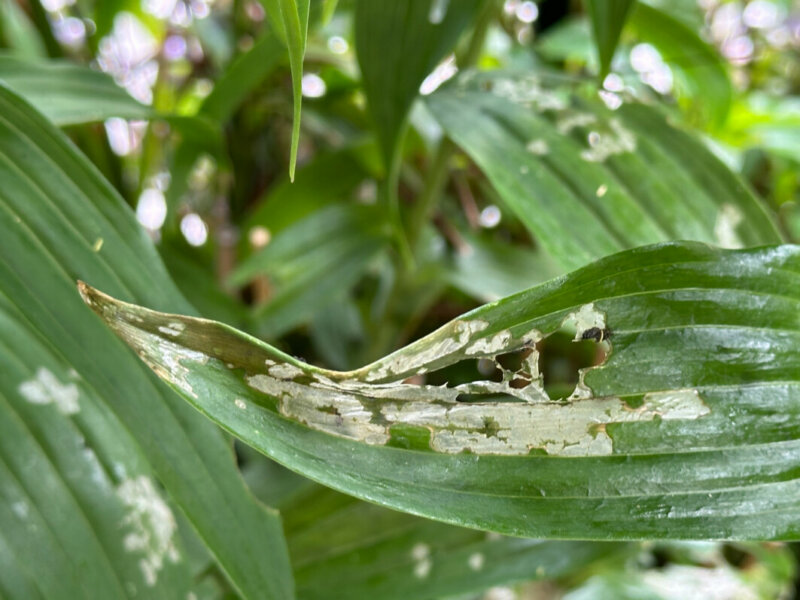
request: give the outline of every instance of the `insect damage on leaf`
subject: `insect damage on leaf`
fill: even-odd
[[[53,404],[60,413],[67,415],[79,413],[79,390],[75,383],[62,383],[49,369],[39,366],[34,377],[21,383],[18,387],[19,392],[29,403],[42,405]]]
[[[173,539],[177,529],[177,523],[168,505],[161,497],[151,479],[145,476],[124,480],[117,489],[117,494],[127,508],[127,514],[122,524],[128,531],[123,540],[125,551],[143,554],[139,564],[146,585],[152,586],[156,584],[159,572],[163,569],[166,560],[176,564],[181,558]]]
[[[565,399],[550,399],[544,388],[536,344],[554,332],[523,326],[495,331],[487,320],[466,318],[453,321],[416,343],[363,368],[348,372],[328,371],[293,361],[275,350],[213,322],[163,314],[121,303],[85,286],[81,289],[85,299],[156,373],[193,398],[198,398],[189,379],[200,381],[210,369],[244,383],[256,395],[246,404],[233,390],[230,402],[240,409],[252,407],[254,417],[271,403],[281,415],[319,431],[372,445],[387,445],[399,428],[420,428],[429,432],[429,446],[432,451],[451,454],[466,452],[481,455],[524,455],[534,451],[551,455],[590,456],[612,455],[614,447],[607,425],[661,420],[696,419],[711,412],[694,388],[647,393],[635,408],[616,396],[596,397],[584,380],[586,373],[603,365],[581,370],[573,393]],[[492,363],[496,378],[449,385],[411,384],[405,380],[464,361]],[[574,341],[590,339],[609,345],[610,332],[605,314],[590,302],[564,315],[559,326],[575,330]],[[503,359],[511,355],[517,359],[513,366]]]

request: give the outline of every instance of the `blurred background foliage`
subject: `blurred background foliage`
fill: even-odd
[[[294,72],[302,97],[302,120],[297,120],[287,29],[269,0],[0,0],[0,79],[59,124],[124,197],[156,244],[175,283],[202,315],[242,328],[294,355],[321,366],[346,370],[376,359],[471,308],[561,274],[573,264],[554,254],[522,217],[499,149],[471,147],[467,129],[484,126],[443,106],[446,95],[426,97],[470,69],[542,73],[613,111],[633,98],[652,105],[673,127],[689,131],[755,190],[772,213],[784,238],[800,242],[800,2],[789,0],[652,0],[614,5],[604,27],[603,3],[459,0],[424,2],[397,20],[385,17],[403,2],[311,1],[302,76]],[[614,545],[504,540],[378,508],[315,485],[242,446],[238,460],[249,485],[265,502],[282,510],[300,597],[330,597],[331,586],[349,590],[350,597],[569,598],[789,598],[797,588],[796,546],[780,544],[658,543]],[[552,337],[543,368],[549,389],[569,389],[578,368],[593,363],[592,353]],[[428,557],[461,565],[432,579],[408,583],[408,568],[423,569]],[[210,573],[201,589],[208,598],[229,593],[223,579]],[[293,124],[299,123],[296,174],[291,183]],[[407,556],[408,545],[421,544],[418,556]],[[474,374],[447,373],[454,381]]]

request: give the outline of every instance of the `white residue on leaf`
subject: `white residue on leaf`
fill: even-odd
[[[29,505],[24,501],[12,502],[11,507],[12,511],[19,519],[24,520],[28,518],[29,512]]]
[[[594,123],[597,121],[597,117],[592,113],[575,112],[559,119],[556,124],[556,127],[559,133],[563,134],[567,134],[576,128],[586,126]]]
[[[443,22],[444,19],[448,10],[449,0],[433,0],[430,7],[428,19],[431,24],[437,25]]]
[[[619,120],[614,118],[609,120],[609,125],[610,131],[602,133],[596,132],[591,132],[588,136],[589,148],[582,151],[580,156],[585,160],[592,162],[601,162],[613,155],[634,152],[637,146],[635,135],[623,125]]]
[[[247,407],[246,402],[242,399],[237,397],[234,401],[235,406],[241,410],[245,410]]]
[[[477,552],[470,555],[468,559],[468,565],[472,571],[479,571],[483,568],[485,559],[482,553]]]
[[[432,567],[432,563],[431,559],[427,558],[415,563],[414,569],[414,574],[417,578],[422,579],[427,578],[430,572]]]
[[[30,403],[43,405],[54,404],[58,411],[66,415],[79,413],[79,390],[75,383],[62,383],[49,369],[39,366],[33,379],[22,382],[18,387],[18,392]]]
[[[540,138],[532,140],[526,145],[526,150],[532,154],[539,156],[547,155],[549,152],[549,146],[546,140]]]
[[[742,212],[735,205],[728,203],[723,203],[718,212],[714,228],[714,233],[717,243],[720,247],[732,249],[742,248],[743,244],[736,231],[737,227],[743,220]]]
[[[158,574],[164,566],[166,560],[175,563],[179,561],[180,556],[173,539],[177,529],[177,523],[168,505],[158,493],[151,479],[142,475],[122,482],[117,489],[117,494],[128,510],[122,524],[130,530],[123,539],[123,546],[126,551],[142,554],[139,565],[146,584],[151,587],[157,582]]]
[[[417,543],[412,548],[410,553],[413,560],[415,561],[413,570],[415,577],[422,579],[428,576],[432,567],[432,561],[430,557],[430,547],[424,543]]]
[[[166,326],[159,326],[158,331],[165,334],[170,336],[175,337],[179,335],[183,332],[185,328],[185,324],[178,322],[171,322]]]
[[[533,75],[510,79],[501,78],[494,81],[491,90],[493,94],[507,99],[515,103],[532,107],[539,111],[552,110],[562,110],[568,107],[568,101],[566,93],[556,90],[550,90],[543,88],[539,79]]]

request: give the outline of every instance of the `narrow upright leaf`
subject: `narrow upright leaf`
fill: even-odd
[[[719,126],[723,124],[730,109],[733,96],[733,89],[722,58],[718,52],[701,38],[696,31],[666,12],[639,1],[631,12],[630,23],[642,40],[650,43],[657,48],[665,62],[674,69],[677,88],[689,100],[692,109],[714,125]]]
[[[472,311],[399,351],[355,371],[337,372],[313,367],[220,323],[158,312],[121,302],[81,283],[84,300],[141,358],[188,401],[250,445],[308,477],[361,498],[439,520],[521,536],[594,539],[700,538],[793,539],[800,533],[800,361],[800,246],[782,245],[743,250],[721,250],[697,243],[672,243],[634,249],[610,256],[578,271]],[[539,368],[540,342],[562,329],[579,341],[595,340],[600,364],[581,370],[574,391],[567,397],[549,398]],[[446,385],[409,382],[460,362],[475,369],[475,381]],[[495,376],[485,381],[476,369],[480,359],[494,366]]]
[[[310,0],[264,0],[263,3],[272,21],[275,25],[276,32],[286,43],[289,56],[293,88],[293,123],[290,156],[290,179],[294,179],[297,153],[299,142],[302,93],[303,60],[305,52],[309,18]]]
[[[621,33],[635,0],[586,0],[586,4],[591,20],[594,38],[599,60],[601,81],[608,73]]]
[[[357,0],[355,12],[355,29],[356,47],[363,83],[385,164],[390,165],[402,135],[408,113],[424,79],[453,48],[460,35],[472,20],[482,0]]]

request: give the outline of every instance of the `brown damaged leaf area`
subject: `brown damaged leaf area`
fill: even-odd
[[[535,452],[559,456],[602,456],[614,453],[612,437],[606,432],[609,424],[664,420],[694,420],[711,413],[695,388],[646,393],[641,403],[634,408],[617,396],[596,397],[583,380],[588,369],[582,370],[574,391],[566,399],[551,399],[544,389],[536,343],[553,333],[530,328],[515,333],[510,330],[493,331],[490,322],[479,318],[459,318],[411,345],[365,367],[349,372],[331,371],[303,363],[250,336],[214,321],[156,312],[111,298],[81,281],[77,286],[85,302],[125,341],[156,374],[190,398],[197,400],[193,382],[224,373],[246,384],[247,398],[232,390],[229,402],[239,411],[271,409],[314,430],[372,445],[387,445],[398,428],[419,428],[429,433],[429,448],[436,452],[452,454],[467,452],[479,455],[524,455]],[[420,376],[464,360],[491,360],[502,376],[497,380],[480,380],[452,386],[409,383],[409,377]],[[608,344],[610,328],[605,315],[590,302],[567,314],[560,324],[575,330],[574,340],[592,339]],[[505,368],[497,357],[518,351],[522,357],[517,369]]]

